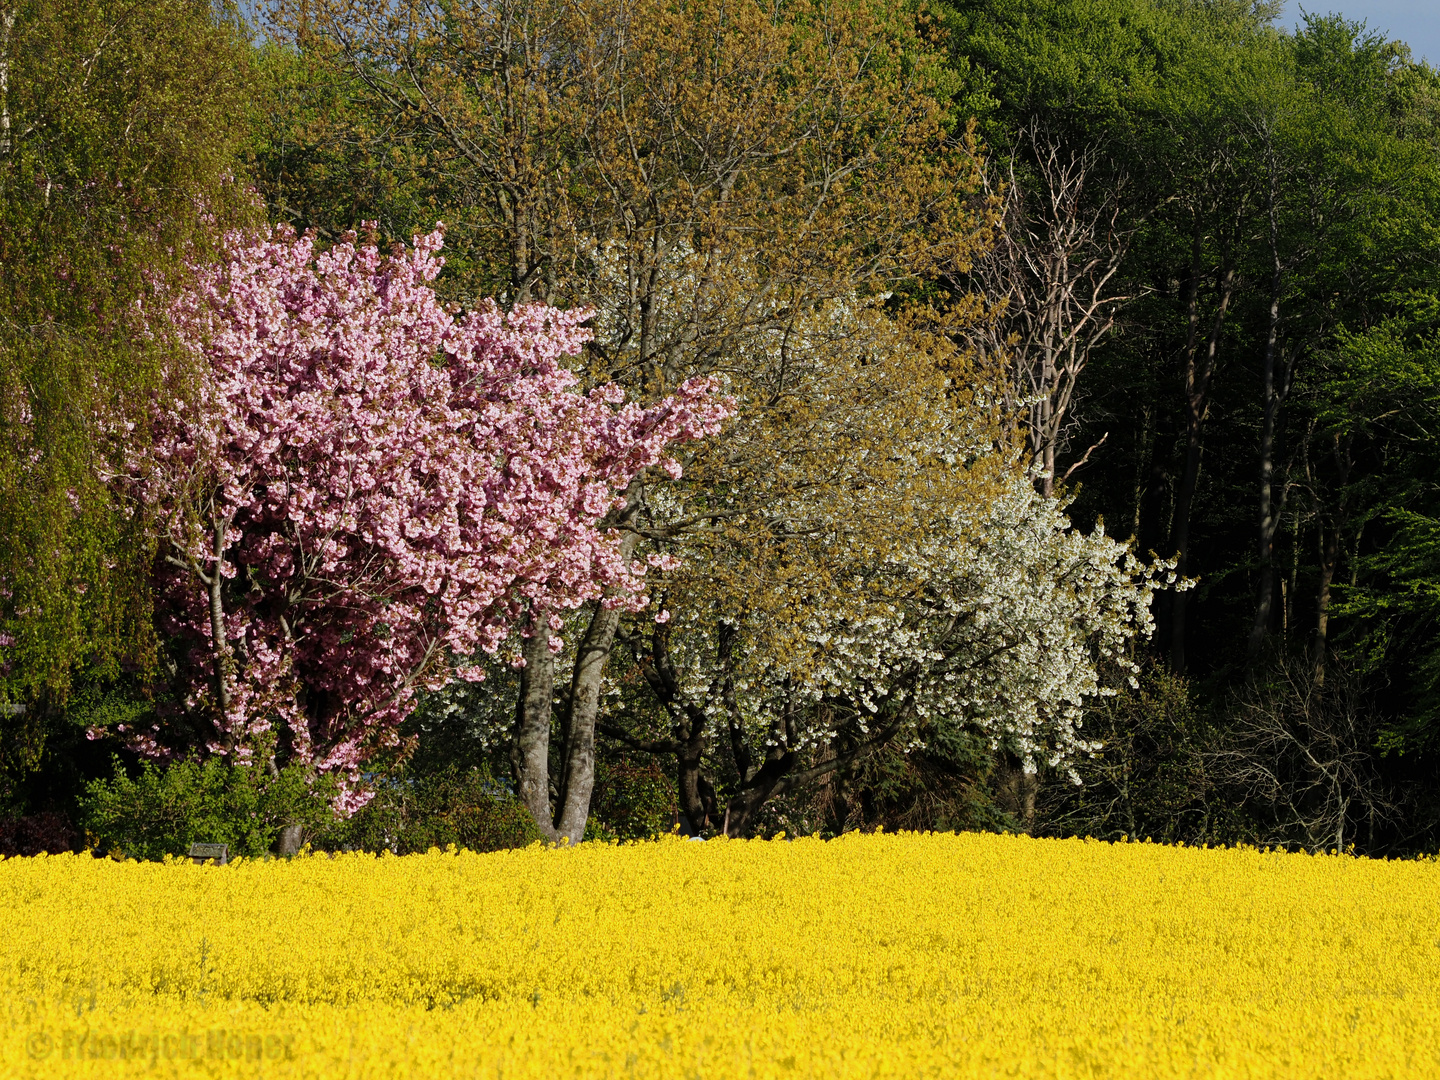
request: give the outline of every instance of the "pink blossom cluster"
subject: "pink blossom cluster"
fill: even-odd
[[[322,254],[283,226],[262,237],[230,235],[224,262],[198,269],[194,283],[168,309],[183,344],[202,358],[207,377],[196,395],[162,394],[151,447],[131,460],[124,482],[167,523],[157,574],[164,629],[189,646],[190,716],[207,716],[206,749],[244,757],[260,735],[273,731],[292,758],[354,779],[369,753],[397,743],[397,728],[421,688],[437,688],[456,673],[451,658],[496,652],[528,609],[556,612],[596,598],[634,610],[645,606],[643,562],[622,559],[618,534],[601,524],[639,471],[656,464],[675,474],[666,446],[716,432],[731,410],[710,380],[691,380],[652,408],[629,403],[614,384],[583,394],[562,361],[588,341],[587,313],[525,304],[506,314],[490,301],[465,314],[443,308],[430,284],[441,269],[442,227],[386,257],[350,237]],[[161,756],[172,749],[174,734],[157,726],[124,733],[138,749]],[[223,639],[217,642],[209,579],[219,572]],[[459,668],[460,677],[479,679],[478,668]]]

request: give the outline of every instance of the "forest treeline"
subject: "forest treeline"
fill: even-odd
[[[1408,854],[1440,846],[1440,228],[1440,76],[1398,43],[1338,16],[1308,15],[1292,32],[1269,0],[789,0],[785,2],[282,0],[253,10],[201,0],[8,2],[0,16],[0,848],[89,846],[154,857],[208,839],[256,853],[297,841],[401,850],[684,831],[738,835],[888,829],[981,829]],[[145,460],[173,460],[177,425],[203,430],[221,330],[244,329],[265,379],[266,319],[322,319],[291,296],[324,277],[252,268],[309,252],[417,244],[444,228],[434,324],[539,304],[588,312],[575,385],[659,417],[692,385],[724,395],[727,423],[637,462],[593,518],[615,558],[647,565],[648,604],[619,603],[615,573],[568,594],[517,575],[504,599],[508,636],[467,657],[434,643],[461,640],[425,600],[406,601],[435,636],[398,675],[373,657],[398,651],[394,576],[313,591],[277,585],[240,535],[260,518],[228,479],[154,498]],[[216,284],[204,332],[156,321],[206,266],[271,276],[272,300],[239,310]],[[304,620],[373,639],[366,672],[293,646]],[[336,292],[336,326],[359,327],[389,302],[382,268]],[[291,680],[270,721],[237,732],[230,700],[279,693],[261,659]],[[207,554],[193,554],[176,521],[204,521],[203,501],[236,501]],[[218,621],[187,624],[172,569],[186,564]],[[380,703],[346,689],[385,668],[405,694]],[[287,539],[302,565],[316,534],[271,521],[267,552]],[[249,628],[269,620],[284,633],[262,647]]]

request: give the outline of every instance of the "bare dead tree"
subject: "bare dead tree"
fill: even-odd
[[[1074,404],[1079,380],[1097,346],[1114,327],[1122,308],[1139,294],[1120,287],[1118,275],[1138,229],[1123,172],[1097,194],[1103,150],[1098,143],[1075,149],[1037,123],[1021,129],[1002,175],[987,169],[987,184],[1003,189],[1003,216],[994,246],[972,269],[974,279],[993,316],[976,324],[967,334],[969,344],[1002,375],[1006,414],[1025,429],[1038,489],[1046,497],[1081,468],[1108,437],[1108,432],[1059,473],[1059,464],[1075,427]],[[1015,771],[1017,811],[1027,832],[1034,829],[1038,776]]]
[[[1252,680],[1237,697],[1229,733],[1219,746],[1208,753],[1210,772],[1217,783],[1233,791],[1259,825],[1254,839],[1259,843],[1317,851],[1331,848],[1344,852],[1364,826],[1368,842],[1372,846],[1377,825],[1395,819],[1400,808],[1378,766],[1375,748],[1381,719],[1367,703],[1359,679],[1332,665],[1330,679],[1317,683],[1310,658],[1288,658],[1271,667],[1265,677]]]
[[[1008,411],[1026,425],[1040,490],[1047,496],[1086,462],[1105,436],[1057,476],[1057,460],[1067,449],[1077,385],[1094,349],[1113,328],[1121,309],[1136,296],[1118,285],[1118,274],[1135,235],[1138,223],[1129,220],[1124,174],[1099,195],[1094,192],[1102,148],[1093,144],[1076,151],[1040,126],[1022,128],[1000,184],[992,171],[987,180],[1004,191],[1003,225],[993,250],[973,268],[976,281],[990,304],[993,317],[972,329],[969,343],[1004,371]],[[1027,168],[1017,166],[1022,154]]]

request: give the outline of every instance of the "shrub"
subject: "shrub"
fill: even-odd
[[[451,769],[415,776],[404,775],[377,780],[375,798],[346,822],[336,822],[316,841],[320,846],[409,854],[452,845],[479,853],[527,846],[542,837],[531,815],[485,768]]]
[[[64,814],[54,811],[46,811],[0,822],[0,857],[31,856],[43,853],[55,854],[73,850],[79,838],[72,824]]]
[[[291,765],[274,777],[260,767],[232,765],[213,759],[202,764],[186,760],[163,767],[144,761],[137,776],[130,776],[117,759],[113,778],[90,782],[81,803],[81,824],[93,848],[145,860],[157,860],[166,855],[184,855],[194,841],[229,844],[230,854],[258,858],[271,850],[284,826],[297,823],[312,829],[330,818],[325,789],[313,787],[304,769]]]
[[[592,830],[587,830],[587,839],[613,836],[622,840],[652,838],[670,831],[672,815],[677,809],[674,781],[658,763],[637,764],[625,757],[615,760],[598,759],[591,815]]]

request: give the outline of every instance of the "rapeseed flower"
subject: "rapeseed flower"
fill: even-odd
[[[401,858],[358,854],[206,867],[60,856],[0,861],[1,1076],[8,1077],[538,1077],[1440,1077],[1440,867],[1433,863],[984,835],[900,835],[785,841],[658,842],[479,854],[439,852]]]

